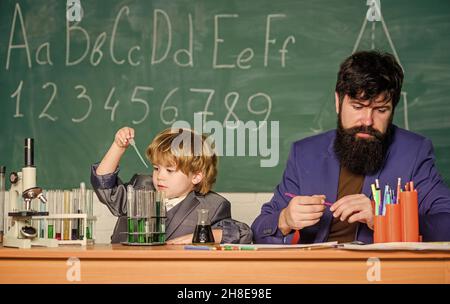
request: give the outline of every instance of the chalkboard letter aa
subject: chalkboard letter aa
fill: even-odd
[[[20,6],[17,2],[16,4],[10,33],[7,56],[6,66],[6,70],[10,69],[9,68],[11,49],[20,48],[25,48],[26,51],[28,67],[31,68],[31,59],[30,52],[28,44],[26,32]],[[15,31],[17,14],[19,16],[19,20],[22,31],[23,38],[24,42],[24,44],[19,44],[13,45],[12,43]]]

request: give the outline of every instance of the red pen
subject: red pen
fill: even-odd
[[[297,197],[297,195],[290,193],[286,192],[285,195],[289,197],[294,198],[296,195]],[[327,206],[329,206],[333,205],[333,203],[327,202],[322,203]]]

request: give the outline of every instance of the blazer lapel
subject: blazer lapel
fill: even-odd
[[[339,162],[334,152],[333,147],[335,135],[331,139],[328,148],[328,152],[323,164],[322,168],[323,184],[324,193],[326,196],[326,200],[330,202],[335,202],[337,197],[338,183],[339,178],[340,166]],[[319,223],[319,229],[316,235],[314,242],[324,242],[328,237],[330,227],[332,220],[332,214],[328,208],[326,208],[322,217]]]
[[[167,225],[166,235],[166,239],[169,239],[173,234],[181,225],[186,217],[192,212],[194,211],[200,202],[196,198],[194,191],[192,191],[183,201],[179,203],[179,208],[176,209],[170,220]],[[169,214],[171,210],[170,209]]]

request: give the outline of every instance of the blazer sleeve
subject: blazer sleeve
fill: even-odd
[[[296,157],[296,145],[293,144],[289,155],[286,167],[283,174],[282,180],[275,190],[272,199],[262,206],[260,215],[255,220],[251,226],[255,243],[289,243],[293,235],[293,231],[284,237],[278,227],[278,222],[281,211],[286,208],[290,199],[283,193],[300,193],[300,189]]]
[[[222,198],[224,199],[220,202],[218,204],[210,218],[211,220],[211,225],[213,226],[219,222],[225,219],[231,218],[231,205],[229,201],[224,198]]]
[[[222,230],[222,237],[221,244],[250,244],[253,238],[253,234],[251,228],[247,224],[231,219],[225,219],[218,223],[217,227],[220,227]]]
[[[221,243],[251,243],[252,239],[252,232],[249,226],[244,223],[235,220],[231,218],[231,203],[227,200],[221,196],[222,199],[211,218],[211,222],[212,228],[220,228],[222,231],[222,236]]]
[[[433,146],[429,139],[425,139],[420,148],[415,164],[412,178],[418,191],[419,201],[419,217],[420,231],[424,241],[450,241],[450,190],[445,184],[435,165],[435,158]]]
[[[127,208],[126,204],[127,200],[126,193],[126,188],[129,183],[123,183],[118,176],[119,168],[116,169],[116,171],[110,174],[102,175],[97,175],[96,170],[99,164],[97,163],[91,166],[91,183],[96,194],[101,203],[105,204],[114,216],[122,216],[127,214]]]

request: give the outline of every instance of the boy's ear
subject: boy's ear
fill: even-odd
[[[196,185],[202,181],[203,177],[203,173],[201,172],[197,173],[195,173],[192,178],[192,182],[195,186]]]

